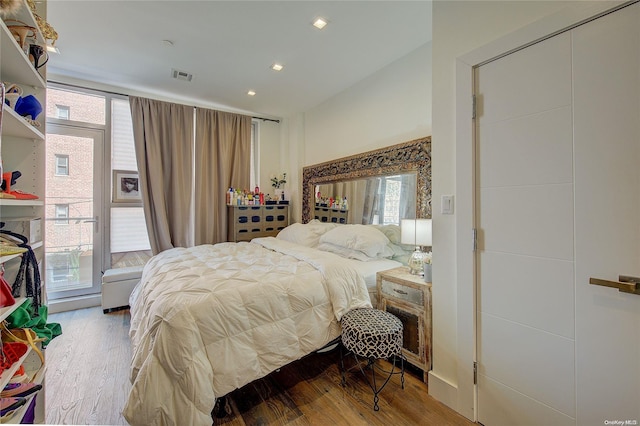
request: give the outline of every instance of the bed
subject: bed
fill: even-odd
[[[133,356],[130,376],[132,387],[123,413],[130,425],[211,425],[211,414],[216,399],[324,346],[340,335],[340,320],[343,314],[354,308],[370,307],[376,272],[401,265],[396,259],[406,255],[406,248],[392,243],[396,229],[366,225],[333,225],[312,221],[307,224],[293,224],[281,231],[278,237],[257,238],[250,242],[230,243],[171,249],[154,256],[144,268],[141,281],[131,295],[131,337]]]

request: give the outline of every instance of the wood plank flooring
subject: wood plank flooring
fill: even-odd
[[[129,376],[129,367],[131,359],[131,349],[128,335],[130,315],[128,310],[117,311],[104,316],[100,307],[96,307],[48,315],[48,322],[59,322],[62,327],[62,334],[51,341],[45,352],[47,369],[45,379],[45,412],[47,424],[92,425],[128,425],[121,413],[130,389]]]
[[[216,425],[430,425],[474,425],[472,423],[429,396],[426,384],[421,381],[419,374],[405,374],[405,388],[401,389],[399,376],[394,376],[381,393],[378,412],[374,411],[372,391],[358,371],[348,372],[346,387],[340,385],[341,377],[338,366],[339,352],[335,350],[322,354],[312,354],[244,387],[229,394],[226,407],[230,415],[212,421]],[[130,317],[127,310],[106,314],[98,307],[50,315],[49,322],[60,322],[64,333],[52,341],[46,351],[47,368],[46,383],[46,420],[48,424],[102,425],[127,425],[121,414],[130,388],[128,377],[131,352],[128,335]]]

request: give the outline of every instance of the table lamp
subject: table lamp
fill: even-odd
[[[411,244],[415,246],[415,250],[410,257],[408,261],[408,265],[410,269],[410,274],[419,275],[423,273],[423,260],[426,254],[421,247],[432,245],[432,223],[431,219],[403,219],[401,222],[401,244]]]

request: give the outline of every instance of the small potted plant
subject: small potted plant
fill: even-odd
[[[276,199],[282,204],[286,203],[285,202],[284,186],[286,183],[286,171],[280,179],[276,176],[272,176],[270,179],[272,186],[275,189]]]

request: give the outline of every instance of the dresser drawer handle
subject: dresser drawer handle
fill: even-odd
[[[405,291],[404,291],[397,289],[393,288],[395,289],[391,289],[395,292],[399,294],[405,295],[409,294]]]

